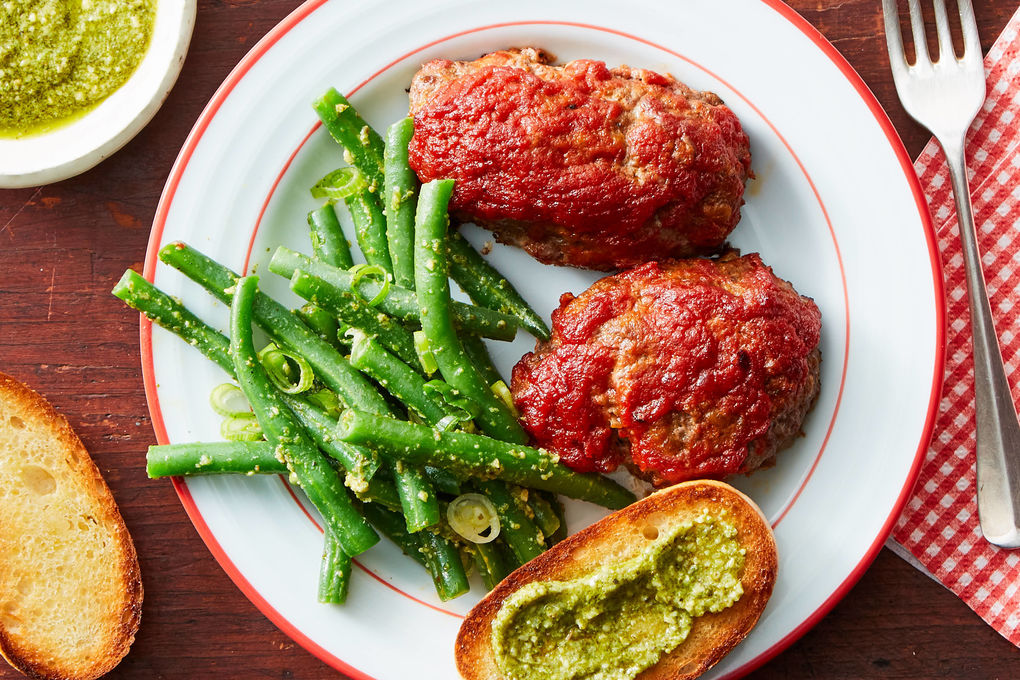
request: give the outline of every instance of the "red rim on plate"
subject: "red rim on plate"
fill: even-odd
[[[804,33],[840,70],[873,114],[898,159],[913,193],[925,233],[932,269],[935,292],[937,332],[932,384],[927,415],[916,454],[907,477],[890,513],[874,541],[847,577],[811,615],[768,649],[724,677],[736,678],[757,668],[789,646],[828,613],[859,579],[878,554],[912,489],[933,430],[943,375],[945,339],[945,309],[941,267],[933,227],[919,182],[903,145],[886,114],[860,77],[836,49],[810,24],[790,8],[777,0],[761,0]],[[157,209],[145,259],[144,276],[152,281],[168,213],[181,178],[200,139],[233,88],[271,47],[326,0],[308,0],[277,25],[242,59],[213,96],[186,140],[171,172]],[[225,553],[206,523],[186,484],[175,478],[174,486],[190,519],[220,565],[246,596],[281,630],[324,662],[360,680],[371,678],[324,649],[305,635],[262,597]],[[724,84],[724,80],[675,51],[637,36],[604,27],[572,22],[548,21],[517,21],[478,27],[440,38],[406,53],[372,75],[352,90],[352,94],[395,64],[424,49],[453,38],[498,27],[525,25],[566,25],[607,32],[652,46],[701,68]],[[155,385],[150,323],[142,316],[140,328],[143,380],[157,442],[169,443]],[[841,398],[847,370],[847,358],[844,354],[840,386],[831,421],[820,450],[800,486],[776,519],[776,525],[792,506],[814,471],[831,433]],[[814,184],[799,159],[773,125],[748,99],[731,87],[772,128],[793,156],[810,185],[827,220],[828,215]],[[286,162],[269,191],[252,232],[245,260],[246,265],[262,215],[279,182],[310,132]],[[843,347],[849,347],[849,309],[845,278],[843,284],[846,329]],[[388,587],[395,587],[363,566],[364,571]],[[842,262],[832,225],[830,229],[842,273]],[[419,602],[447,614],[452,612]]]

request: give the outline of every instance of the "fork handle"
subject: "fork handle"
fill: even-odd
[[[976,424],[976,468],[978,513],[982,532],[988,541],[1001,547],[1012,548],[1020,547],[1020,425],[1007,380],[987,294],[976,236],[961,137],[955,145],[940,141],[948,161],[962,242],[973,338]]]

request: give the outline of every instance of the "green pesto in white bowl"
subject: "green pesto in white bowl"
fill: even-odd
[[[86,171],[124,145],[151,119],[169,92],[181,68],[194,24],[196,0],[0,0],[0,187],[21,187],[55,182]]]
[[[0,135],[13,138],[42,133],[83,116],[126,82],[141,61],[150,43],[155,15],[155,3],[151,0],[82,0],[75,2],[60,0],[3,0],[0,4],[0,89]]]

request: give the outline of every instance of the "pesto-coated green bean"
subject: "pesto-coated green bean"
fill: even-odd
[[[341,416],[338,426],[338,435],[342,440],[372,447],[384,456],[400,459],[413,464],[446,468],[458,476],[485,479],[498,478],[526,487],[547,490],[614,509],[625,507],[636,500],[633,494],[610,479],[594,474],[577,473],[562,465],[554,454],[527,446],[499,441],[488,437],[460,432],[437,432],[430,427],[349,409]]]
[[[318,586],[318,602],[325,604],[341,604],[345,602],[347,597],[352,569],[352,560],[343,550],[339,541],[327,529],[324,533],[324,544],[320,567]]]
[[[150,445],[146,455],[146,470],[149,477],[153,479],[174,476],[191,476],[215,474],[283,474],[288,472],[286,465],[276,457],[275,448],[267,442],[215,442],[191,444]]]
[[[487,262],[458,231],[451,231],[447,242],[451,276],[475,304],[508,314],[516,319],[521,327],[540,339],[548,340],[550,336],[549,328],[539,315],[531,307],[509,281],[494,267]]]
[[[315,258],[336,267],[347,269],[354,264],[349,242],[336,215],[333,204],[328,203],[308,213],[307,220],[309,227],[313,254]]]
[[[476,565],[487,589],[491,590],[513,570],[513,566],[504,559],[500,543],[494,542],[472,545],[472,553]]]
[[[413,119],[405,118],[389,127],[385,138],[384,161],[384,202],[386,217],[386,232],[395,281],[397,285],[410,289],[414,289],[413,241],[414,237],[414,218],[419,179],[408,164],[408,146],[414,131]]]
[[[505,380],[495,367],[484,340],[476,335],[462,332],[459,336],[469,359],[490,387],[496,383]]]
[[[242,277],[238,282],[231,305],[231,356],[239,385],[247,398],[269,443],[280,449],[280,453],[296,481],[321,514],[328,530],[332,532],[346,554],[353,556],[359,554],[376,543],[378,536],[354,507],[340,478],[298,424],[272,384],[257,358],[252,339],[253,308],[257,290],[258,277]]]
[[[441,600],[447,601],[468,592],[470,587],[459,549],[456,544],[443,536],[428,530],[421,532],[422,542],[422,550],[425,557],[427,567],[431,575],[438,594]]]
[[[344,293],[299,269],[295,271],[291,279],[290,287],[296,294],[335,315],[351,328],[358,329],[377,339],[380,344],[418,371],[422,370],[414,347],[413,334],[394,318],[370,306],[363,300],[351,293]]]
[[[452,180],[439,180],[426,183],[421,188],[415,222],[415,274],[419,311],[422,326],[442,375],[447,382],[480,407],[474,419],[483,432],[497,439],[515,443],[525,443],[529,438],[518,421],[501,399],[495,396],[483,377],[473,365],[465,352],[455,329],[451,308],[446,241],[448,226],[447,206],[452,194],[454,184]]]
[[[354,332],[350,358],[351,364],[372,378],[395,397],[412,409],[430,425],[435,425],[451,412],[432,394],[426,388],[426,381],[422,376],[399,358],[388,352],[374,339],[362,332]]]
[[[336,90],[332,88],[313,102],[313,107],[329,134],[344,150],[344,160],[364,174],[372,190],[377,193],[381,191],[383,186],[383,168],[384,146],[383,140],[367,123],[346,98]]]
[[[495,480],[477,481],[475,486],[491,501],[496,510],[501,526],[500,536],[510,548],[519,563],[524,564],[543,552],[546,548],[543,533],[529,517],[521,500],[502,482]]]
[[[374,386],[333,347],[319,337],[291,312],[270,297],[260,292],[255,297],[253,308],[254,319],[278,344],[303,356],[313,368],[316,376],[339,396],[346,405],[383,414],[389,413],[389,406]],[[222,302],[229,304],[239,275],[182,242],[168,244],[159,251],[160,259],[198,283]]]
[[[386,222],[379,196],[366,187],[344,198],[344,202],[351,216],[358,244],[368,264],[380,266],[387,272],[392,272],[392,265],[389,253],[386,232]]]
[[[353,276],[349,271],[338,269],[281,246],[276,250],[269,264],[270,271],[289,279],[299,269],[346,293],[351,293]],[[462,332],[499,340],[511,340],[516,336],[517,324],[513,318],[486,308],[453,301],[451,307],[455,323]],[[378,309],[404,322],[420,323],[418,304],[415,292],[393,284],[378,304]],[[364,298],[370,300],[378,295],[382,289],[382,284],[372,279],[358,283],[358,290]]]

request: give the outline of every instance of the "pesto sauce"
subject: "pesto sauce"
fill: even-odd
[[[0,0],[0,137],[17,137],[44,132],[84,115],[125,83],[141,61],[150,43],[155,13],[155,0]]]
[[[706,613],[723,611],[742,596],[741,574],[745,556],[733,525],[706,512],[660,536],[638,555],[621,563],[604,565],[584,577],[568,581],[531,582],[505,600],[492,625],[492,643],[498,667],[509,680],[630,680],[681,644],[691,630],[693,619]]]

